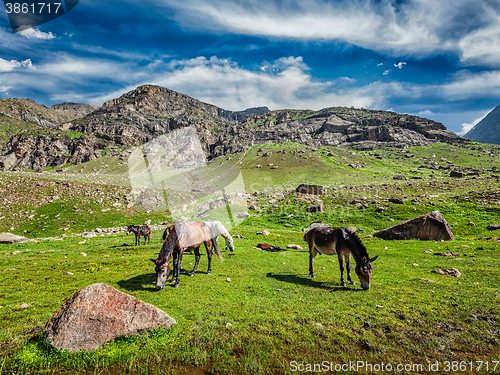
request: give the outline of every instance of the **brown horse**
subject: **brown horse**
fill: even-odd
[[[370,259],[367,252],[366,248],[356,234],[348,232],[346,228],[317,227],[312,229],[305,234],[304,239],[308,244],[310,256],[309,267],[310,276],[314,277],[313,263],[314,257],[318,254],[332,255],[336,253],[338,257],[341,276],[341,284],[345,287],[343,257],[344,256],[346,262],[347,276],[349,282],[354,285],[353,281],[350,274],[350,256],[352,255],[356,263],[355,271],[364,290],[368,290],[370,286],[372,270],[371,262],[375,261],[378,255]]]
[[[148,241],[148,246],[150,242],[150,237],[151,231],[149,227],[150,226],[145,225],[141,226],[133,225],[129,225],[126,230],[126,234],[133,233],[135,234],[136,244],[135,242],[136,247],[139,243],[140,246],[140,239],[142,235],[144,238],[144,246],[146,243],[146,238]]]
[[[218,247],[217,243],[213,238],[211,229],[201,221],[186,223],[178,221],[168,227],[168,235],[165,240],[158,256],[156,260],[151,259],[155,264],[155,271],[157,276],[156,285],[157,290],[163,289],[170,273],[170,258],[173,258],[173,270],[172,281],[175,287],[179,287],[179,273],[181,266],[182,258],[184,251],[194,250],[195,254],[195,263],[194,268],[190,276],[194,277],[199,263],[200,257],[199,248],[203,242],[206,248],[208,259],[208,267],[207,274],[211,274],[211,260],[212,256],[211,245],[213,245],[215,251],[220,260],[223,261],[222,255]]]

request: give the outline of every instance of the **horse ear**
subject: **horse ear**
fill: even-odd
[[[375,261],[378,257],[379,256],[376,256],[372,258],[368,261],[372,262]]]

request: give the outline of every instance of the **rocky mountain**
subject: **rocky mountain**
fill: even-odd
[[[0,99],[0,115],[4,123],[8,118],[15,119],[35,124],[43,128],[53,128],[62,123],[68,121],[84,116],[93,111],[98,107],[86,104],[66,103],[55,105],[49,108],[43,105],[40,105],[30,99]]]
[[[464,137],[472,140],[478,142],[488,143],[495,144],[500,144],[500,105],[495,108],[484,118],[473,127],[469,132],[464,135]]]
[[[437,142],[466,142],[462,138],[447,130],[442,124],[418,117],[389,112],[341,107],[326,108],[318,111],[304,110],[287,110],[269,111],[267,107],[259,107],[237,112],[229,111],[162,87],[145,84],[97,108],[83,104],[65,103],[48,108],[26,99],[5,99],[0,101],[0,142],[0,170],[41,170],[70,163],[79,163],[99,158],[108,151],[112,154],[121,152],[123,148],[147,142],[172,130],[191,126],[195,127],[206,156],[213,159],[225,154],[243,151],[247,146],[265,143],[296,142],[315,146],[330,145],[360,149],[373,149],[388,146],[403,147],[425,145]]]
[[[388,146],[403,148],[411,146],[421,146],[439,142],[462,143],[463,139],[454,133],[449,131],[440,123],[418,117],[391,112],[341,107],[333,107],[317,111],[303,110],[282,110],[269,112],[265,114],[251,117],[236,126],[229,128],[221,134],[211,148],[211,156],[216,157],[226,154],[242,151],[248,145],[272,143],[296,142],[314,146],[331,145],[343,147],[349,147],[360,150],[371,150]]]

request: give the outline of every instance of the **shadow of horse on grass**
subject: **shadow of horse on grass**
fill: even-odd
[[[266,276],[283,282],[292,283],[298,285],[302,285],[325,290],[332,292],[345,291],[353,292],[358,291],[363,291],[360,289],[347,288],[342,286],[336,286],[332,285],[332,282],[322,282],[314,280],[307,276],[305,277],[299,275],[293,274],[274,274],[269,272]]]
[[[156,278],[156,274],[152,273],[147,274],[139,275],[126,280],[121,280],[117,282],[120,287],[129,291],[156,291],[155,286]]]

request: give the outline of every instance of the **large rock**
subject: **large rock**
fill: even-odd
[[[28,238],[10,233],[0,233],[0,243],[7,244],[22,243],[27,242],[30,240]]]
[[[44,329],[47,343],[60,350],[68,350],[72,352],[83,350],[95,350],[105,343],[109,342],[119,337],[140,334],[162,327],[167,328],[176,324],[175,320],[169,316],[163,311],[150,304],[143,302],[104,283],[97,283],[88,286],[78,291],[60,307],[47,323]]]
[[[324,194],[326,190],[325,186],[309,184],[300,184],[296,189],[295,191],[304,194],[312,194],[319,195]]]
[[[433,212],[419,216],[409,220],[404,221],[374,234],[373,236],[388,240],[420,239],[421,240],[452,240],[454,237],[450,226],[438,210]]]

